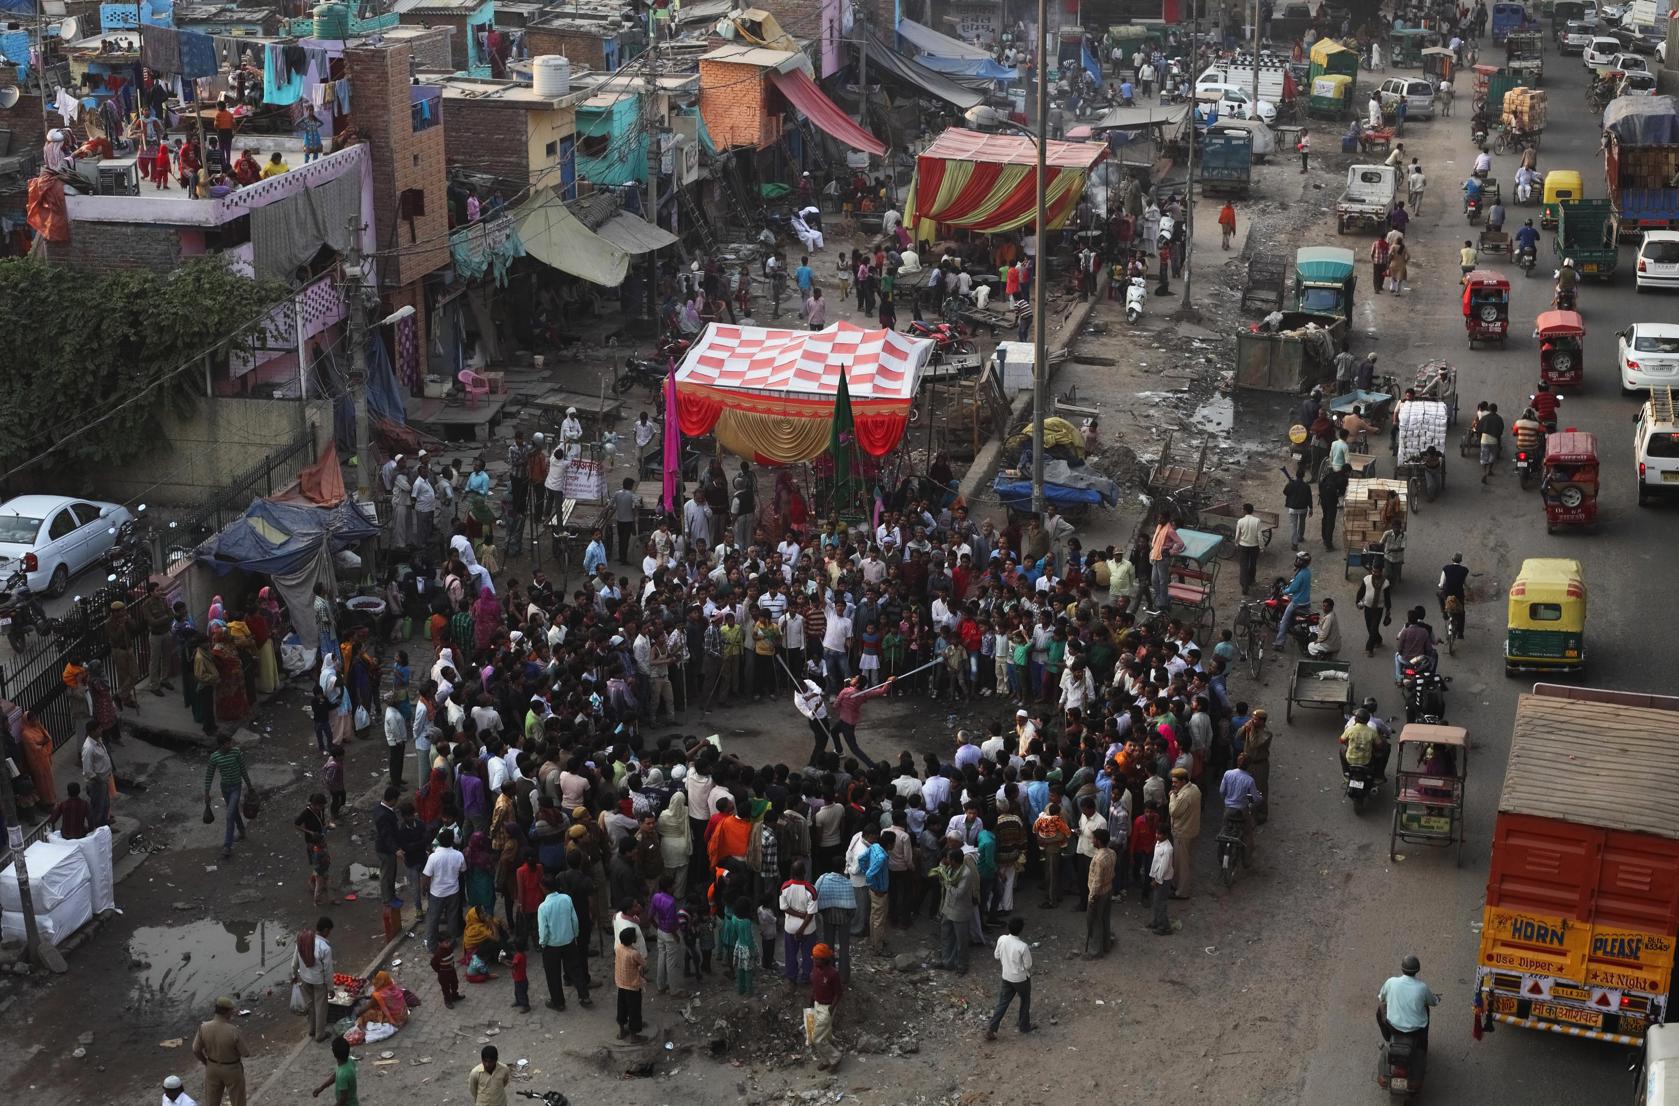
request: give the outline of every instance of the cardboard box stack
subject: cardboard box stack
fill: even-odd
[[[1352,551],[1361,550],[1368,544],[1380,541],[1385,530],[1384,522],[1391,504],[1396,501],[1396,516],[1402,527],[1406,511],[1406,484],[1404,480],[1368,478],[1350,480],[1342,509],[1344,548]]]
[[[1520,86],[1506,91],[1503,102],[1503,119],[1506,125],[1516,130],[1529,132],[1541,130],[1545,126],[1547,109],[1546,94],[1543,90],[1533,89]]]

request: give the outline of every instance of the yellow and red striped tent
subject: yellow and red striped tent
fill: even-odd
[[[1032,139],[950,128],[919,155],[906,202],[905,221],[917,240],[936,237],[938,225],[994,234],[1031,224],[1035,218],[1036,146]],[[1062,227],[1078,204],[1091,168],[1109,153],[1106,143],[1050,141],[1046,149],[1046,219],[1048,230]]]

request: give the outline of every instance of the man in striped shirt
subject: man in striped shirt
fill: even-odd
[[[210,802],[212,782],[219,773],[222,793],[227,807],[226,825],[222,859],[231,858],[235,832],[241,840],[246,837],[246,829],[240,809],[243,788],[251,785],[243,751],[234,747],[232,733],[224,733],[219,737],[217,750],[209,756],[204,779],[204,799],[207,806]]]

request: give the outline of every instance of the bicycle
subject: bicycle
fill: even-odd
[[[1266,644],[1266,604],[1260,600],[1247,600],[1241,603],[1235,622],[1235,629],[1244,655],[1248,662],[1250,675],[1257,680],[1261,675],[1264,664]]]
[[[1461,634],[1463,614],[1461,600],[1454,596],[1448,596],[1442,602],[1444,636],[1449,655],[1455,655],[1455,645]]]

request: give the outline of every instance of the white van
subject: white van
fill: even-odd
[[[1401,96],[1405,99],[1408,120],[1435,118],[1435,84],[1426,79],[1400,77],[1385,79],[1378,90],[1385,109],[1395,105]]]

